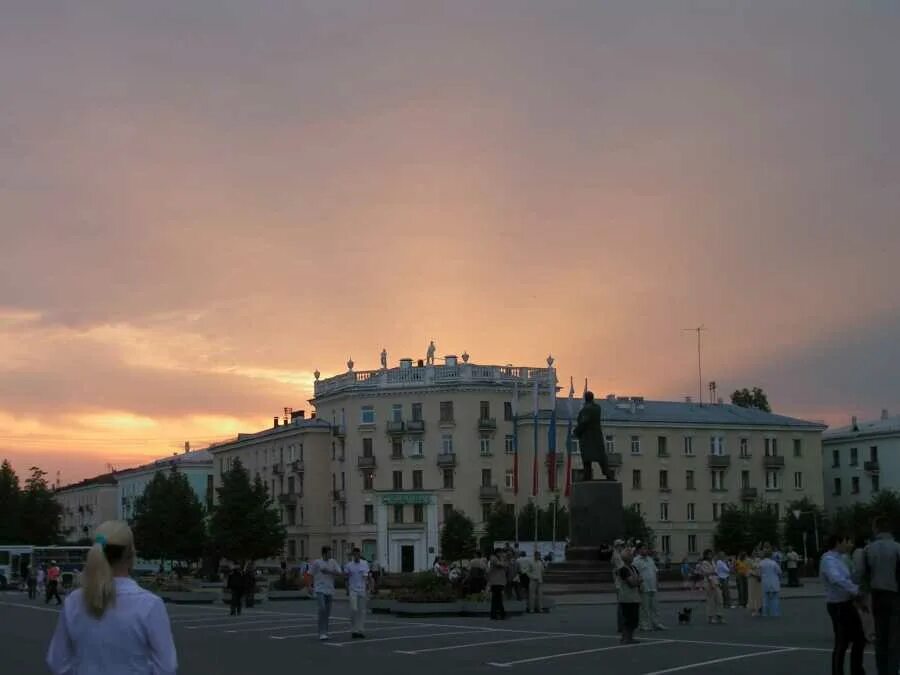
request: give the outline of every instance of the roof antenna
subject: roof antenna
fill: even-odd
[[[701,347],[701,332],[706,330],[705,326],[701,325],[695,328],[691,328],[681,329],[684,331],[695,331],[697,335],[698,371],[698,403],[702,406],[703,397],[702,392],[703,388],[702,383],[702,370]]]

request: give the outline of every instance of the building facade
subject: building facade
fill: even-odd
[[[570,409],[575,416],[582,402],[557,397],[556,373],[550,358],[546,368],[476,365],[449,355],[440,366],[403,359],[398,367],[356,372],[351,361],[346,372],[314,383],[315,419],[296,418],[289,423],[212,448],[218,478],[236,456],[269,484],[288,528],[287,558],[313,557],[322,545],[331,544],[337,557],[346,559],[350,545],[360,545],[365,555],[392,571],[427,569],[440,553],[440,532],[446,515],[456,508],[472,518],[480,535],[491,508],[499,501],[522,507],[532,500],[545,507],[558,496],[564,505],[566,443]],[[749,504],[762,499],[783,515],[790,501],[804,497],[823,504],[821,437],[823,425],[729,405],[650,401],[612,396],[602,400],[608,451],[623,487],[625,505],[640,509],[657,536],[657,546],[672,558],[695,557],[711,543],[716,521],[725,504]],[[556,462],[547,460],[551,424],[555,424]],[[581,468],[577,444],[573,444],[572,472]]]
[[[147,485],[158,472],[176,469],[186,477],[198,499],[208,509],[212,505],[213,493],[213,456],[207,450],[189,451],[160,459],[148,464],[115,473],[117,487],[117,518],[130,522],[134,519],[137,499],[141,497]]]
[[[900,490],[900,416],[890,416],[887,410],[883,410],[879,419],[860,423],[854,416],[850,425],[830,430],[823,435],[823,454],[825,501],[826,509],[830,512],[857,502],[867,502],[881,489]]]
[[[56,489],[53,496],[62,508],[60,532],[68,543],[74,543],[91,537],[96,527],[105,521],[117,519],[117,486],[114,474],[104,474],[67,486]]]

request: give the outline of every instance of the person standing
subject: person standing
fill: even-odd
[[[506,618],[506,614],[503,600],[504,590],[507,580],[507,566],[501,552],[496,551],[491,555],[487,576],[487,580],[491,593],[491,597],[490,620],[501,620]]]
[[[45,567],[42,563],[38,568],[37,573],[37,589],[39,594],[44,595],[46,592],[46,571]]]
[[[878,517],[873,520],[873,532],[876,538],[866,547],[865,562],[865,576],[871,589],[872,605],[876,633],[875,652],[878,675],[896,675],[900,667],[900,577],[900,545],[895,540],[885,519]]]
[[[230,616],[239,616],[242,610],[243,596],[245,584],[244,575],[242,574],[239,566],[235,565],[232,568],[227,581],[227,589],[231,592],[230,601]]]
[[[788,576],[788,587],[799,587],[799,565],[800,557],[794,549],[790,546],[788,546],[785,556],[785,565]]]
[[[752,617],[756,617],[760,615],[762,607],[762,592],[760,570],[759,571],[760,553],[758,550],[754,550],[749,561],[749,571],[747,580],[748,590],[748,600],[747,607],[750,611]]]
[[[531,562],[524,551],[520,551],[518,560],[516,562],[516,568],[519,591],[523,594],[526,601],[526,611],[531,612],[530,595],[530,574]],[[539,552],[535,551],[536,552],[539,558]],[[517,600],[522,598],[517,597]]]
[[[691,578],[693,571],[693,567],[688,561],[687,557],[684,557],[681,562],[680,568],[680,572],[683,580],[682,585],[683,590],[691,590]]]
[[[738,594],[738,605],[741,607],[747,607],[748,601],[748,579],[750,566],[746,552],[741,551],[735,563],[735,576]]]
[[[623,553],[625,549],[625,542],[621,539],[616,539],[614,543],[611,559],[611,563],[613,575],[614,588],[618,598],[619,588],[621,581],[619,572],[624,564],[623,557]],[[617,602],[617,633],[623,634],[623,619],[621,603]]]
[[[246,608],[252,608],[255,603],[256,579],[256,572],[252,563],[247,566],[243,579],[243,593],[245,600]]]
[[[711,549],[706,549],[703,554],[703,558],[698,566],[698,570],[703,579],[704,589],[706,600],[706,611],[708,623],[712,624],[715,623],[724,624],[723,607],[723,602],[719,579],[716,569],[716,564],[713,559],[713,553]]]
[[[533,559],[530,563],[527,576],[528,580],[528,611],[540,614],[543,610],[543,583],[544,563],[538,551],[534,551]]]
[[[852,644],[850,663],[851,675],[864,675],[863,656],[866,642],[860,616],[854,601],[860,597],[860,587],[851,579],[851,574],[843,559],[843,555],[850,550],[852,543],[849,539],[839,535],[831,535],[828,540],[826,553],[822,557],[820,563],[820,577],[824,585],[826,596],[826,607],[833,626],[834,642],[831,671],[832,675],[844,675],[844,663],[847,650]]]
[[[361,558],[359,547],[354,547],[351,552],[352,560],[345,565],[344,571],[346,575],[350,609],[352,638],[361,639],[365,637],[364,631],[367,608],[367,597],[371,587],[371,577],[368,562]]]
[[[617,573],[620,582],[618,586],[617,597],[622,617],[622,633],[620,641],[623,644],[632,644],[638,641],[634,639],[634,632],[638,628],[641,603],[641,574],[633,564],[633,555],[631,550],[623,550],[622,555],[622,564]]]
[[[71,675],[75,673],[117,673],[173,675],[177,672],[177,657],[169,620],[164,603],[159,597],[141,588],[130,576],[135,555],[132,531],[123,521],[106,521],[97,530],[94,542],[87,555],[82,587],[73,592],[61,611],[45,660],[53,675]]]
[[[26,571],[27,598],[32,600],[36,598],[37,580],[33,567],[29,565]]]
[[[57,601],[57,605],[62,604],[62,600],[59,594],[59,586],[61,575],[61,571],[55,560],[52,561],[47,573],[47,579],[45,600],[45,604],[49,603],[51,598],[55,598]]]
[[[658,569],[646,543],[639,543],[638,548],[638,554],[633,561],[633,565],[639,572],[641,579],[641,602],[639,628],[644,631],[657,630],[666,630],[659,620],[657,600],[658,582]]]
[[[329,640],[328,630],[333,598],[335,587],[335,577],[340,574],[340,566],[333,558],[330,546],[323,546],[321,550],[321,557],[313,561],[310,570],[313,577],[314,592],[317,600],[318,616],[318,631],[320,641]]]
[[[722,597],[723,607],[733,608],[730,596],[730,581],[731,571],[724,552],[720,551],[715,564],[720,589]]]
[[[782,571],[781,566],[773,559],[772,552],[768,551],[759,566],[763,596],[763,603],[762,616],[775,617],[780,616],[780,595]]]

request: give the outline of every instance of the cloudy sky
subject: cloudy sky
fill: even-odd
[[[308,407],[313,371],[340,372],[351,355],[360,369],[377,367],[379,352],[420,358],[432,337],[440,354],[469,352],[476,363],[541,365],[552,351],[563,380],[589,378],[595,391],[676,399],[697,392],[695,336],[681,329],[705,324],[704,377],[724,389],[762,385],[779,412],[837,423],[900,408],[900,131],[900,10],[894,0],[508,1],[495,2],[214,0],[139,2],[14,0],[4,4],[0,35],[0,452],[21,471],[36,462],[66,481],[129,462],[263,427],[283,406]]]

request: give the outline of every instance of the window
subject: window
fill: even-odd
[[[398,504],[393,506],[393,519],[395,523],[404,523],[404,508],[402,504]]]
[[[692,523],[695,519],[695,503],[688,503],[686,510],[686,520]]]
[[[374,457],[374,444],[372,438],[362,438],[363,457]]]
[[[850,448],[849,465],[853,467],[858,466],[858,448]],[[838,453],[838,451],[836,450],[832,453]],[[834,464],[833,462],[833,466],[837,466]],[[838,456],[837,454],[833,456]]]
[[[744,458],[748,458],[751,456],[749,442],[749,438],[741,438],[739,442],[739,449],[740,457]]]
[[[683,454],[687,456],[694,456],[693,443],[693,438],[690,436],[685,436],[683,439]]]
[[[480,401],[479,408],[479,420],[485,420],[490,419],[490,405],[489,401]]]
[[[750,488],[750,470],[741,470],[741,488]]]
[[[640,445],[640,436],[631,436],[631,454],[640,454],[641,450]]]
[[[423,421],[422,412],[422,403],[411,403],[411,417],[413,421]]]
[[[346,479],[345,472],[341,471],[341,489],[344,490],[346,489]]]
[[[802,472],[796,471],[798,472],[794,472],[794,488],[798,490],[803,490],[803,476]]]
[[[860,490],[860,481],[858,476],[852,476],[851,479],[851,494],[859,494]]]
[[[424,523],[424,505],[420,504],[415,504],[413,508],[414,513],[414,517],[413,519],[415,523]]]
[[[659,521],[668,521],[669,517],[668,512],[668,508],[669,506],[667,502],[661,502],[659,506],[660,506],[660,512]]]
[[[873,493],[878,492],[880,488],[880,476],[874,473],[871,477],[871,489]]]
[[[398,438],[393,438],[391,442],[392,444],[392,450],[391,459],[402,459],[403,455],[403,446],[402,439]]]
[[[765,438],[765,456],[778,456],[777,438]]]
[[[488,503],[481,504],[481,510],[482,522],[487,522],[490,517],[492,505]]]
[[[722,509],[722,505],[718,503],[713,503],[712,506],[713,520],[716,521],[720,520]]]
[[[337,525],[337,511],[336,506],[332,506],[331,519],[332,525],[335,526]]]
[[[873,462],[877,463],[878,461],[878,447],[876,446],[870,446],[870,456],[869,458],[871,462]]]
[[[304,507],[300,505],[299,512],[299,525],[304,525],[305,518],[305,514]],[[303,544],[301,539],[301,548],[302,550]],[[302,555],[302,551],[301,550],[301,555]]]
[[[766,490],[780,490],[779,471],[766,471]]]
[[[491,456],[490,437],[480,437],[480,455],[483,457],[487,457]]]
[[[331,459],[334,460],[336,459],[336,444],[333,440],[331,443]]]
[[[445,468],[442,473],[442,483],[444,489],[454,489],[454,473],[453,469]]]
[[[443,506],[443,520],[446,521],[448,520],[454,509],[452,503],[444,503]]]
[[[298,494],[303,495],[304,491],[304,474],[300,472],[297,476],[297,488]]]
[[[403,482],[402,478],[403,474],[402,471],[393,471],[392,476],[392,484],[394,490],[403,490]]]
[[[697,554],[697,536],[694,534],[690,534],[687,536],[688,544],[688,553],[693,554]]]
[[[514,470],[505,470],[505,479],[504,484],[506,489],[514,489]]]
[[[793,439],[793,455],[796,459],[802,457],[802,439]]]
[[[515,441],[514,436],[510,435],[506,435],[504,439],[504,450],[505,454],[510,455],[515,454]]]
[[[607,453],[611,453],[615,452],[615,435],[605,435],[605,448]]]
[[[363,474],[363,482],[364,480],[363,489],[366,490],[373,490],[374,476],[374,472],[370,471],[365,471]]]
[[[296,540],[292,539],[288,539],[288,559],[296,559]]]
[[[840,468],[840,452],[837,448],[832,451],[832,468]]]
[[[424,453],[424,441],[420,439],[412,441],[412,457],[422,457]]]
[[[414,470],[412,473],[412,482],[414,490],[419,490],[423,489],[423,474],[422,470]]]
[[[659,488],[662,490],[669,490],[668,477],[668,470],[659,470]]]
[[[361,407],[361,424],[367,425],[371,425],[375,424],[375,415],[374,406],[370,405],[365,405]]]
[[[720,491],[725,489],[724,484],[724,477],[725,473],[724,470],[711,470],[711,489],[714,491]]]
[[[504,401],[504,421],[513,421],[512,402],[508,401]]]
[[[452,401],[444,401],[440,403],[440,423],[450,423],[454,422],[454,410]]]
[[[453,436],[450,434],[442,434],[442,454],[448,454],[453,453]]]
[[[295,477],[293,476],[289,476],[288,479],[288,486],[287,493],[290,494],[294,494],[295,492]]]
[[[660,545],[662,553],[667,554],[671,554],[671,546],[670,535],[661,535],[660,540]]]
[[[686,470],[685,477],[685,486],[687,490],[695,490],[695,476],[693,470]]]
[[[481,474],[481,487],[492,487],[492,474],[491,469],[482,469]]]
[[[710,454],[713,455],[721,456],[725,454],[725,441],[724,437],[718,436],[710,436]]]
[[[632,503],[630,507],[633,512],[637,514],[642,514],[642,504],[639,502],[635,502],[637,503]]]
[[[370,504],[366,504],[364,507],[364,524],[374,524],[374,506]]]
[[[658,457],[668,457],[667,437],[663,436],[658,436],[657,442],[658,448]]]
[[[580,455],[581,453],[579,440],[573,437],[571,440],[572,447],[571,451],[573,455]]]
[[[392,404],[392,421],[397,422],[401,422],[403,418],[402,415],[402,404]]]
[[[295,507],[291,506],[285,508],[286,519],[288,525],[296,525],[296,511]]]
[[[632,485],[633,489],[641,489],[641,472],[638,468],[632,471]]]

